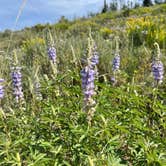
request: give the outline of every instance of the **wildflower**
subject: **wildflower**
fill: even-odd
[[[48,55],[50,59],[53,63],[54,65],[56,62],[56,50],[54,46],[50,46],[48,49]]]
[[[22,90],[22,84],[21,79],[22,81],[22,75],[20,69],[21,71],[21,67],[14,67],[13,66],[11,75],[12,77],[13,87],[14,93],[13,93],[16,99],[16,102],[18,102],[18,101],[23,99],[24,97]]]
[[[114,83],[116,82],[116,80],[114,76],[111,77],[111,82]]]
[[[111,78],[111,82],[115,85],[117,82],[117,78],[116,80],[117,76],[117,71],[119,70],[120,66],[120,62],[119,47],[119,37],[116,37],[115,39],[116,47],[115,54],[114,58],[112,62],[112,66],[113,76]]]
[[[90,62],[92,64],[89,64],[93,67],[95,67],[99,62],[99,55],[97,51],[97,47],[95,43],[92,49],[92,56]]]
[[[95,78],[95,73],[94,69],[87,66],[81,71],[82,83],[82,87],[84,95],[87,101],[95,94],[94,88],[95,88],[94,82]]]
[[[5,80],[0,78],[0,100],[1,99],[4,97],[4,87],[5,86],[1,85],[1,83],[5,82],[3,81]]]
[[[154,43],[154,45],[156,48],[156,52],[157,56],[155,58],[152,63],[152,70],[154,78],[155,81],[160,84],[161,82],[162,84],[163,79],[164,75],[163,77],[164,73],[164,68],[163,64],[160,59],[161,53],[160,54],[160,49],[158,43]]]
[[[82,64],[85,65],[91,66],[93,69],[99,62],[99,53],[97,51],[97,47],[93,40],[92,40],[88,47],[89,48],[85,51],[84,55],[81,60]],[[87,59],[87,55],[88,53],[88,57]]]
[[[94,112],[95,108],[94,109],[95,103],[94,99],[93,101],[93,97],[95,94],[95,84],[94,82],[97,75],[98,75],[97,66],[96,66],[99,62],[99,55],[97,51],[97,47],[92,38],[89,38],[89,43],[87,51],[88,57],[86,60],[84,57],[84,62],[86,62],[86,63],[85,67],[81,70],[82,88],[84,96],[84,110],[86,111],[90,111],[89,119],[91,119],[90,116],[91,114],[91,117]]]
[[[113,64],[112,69],[114,71],[119,70],[120,66],[120,55],[119,54],[115,54],[115,56],[113,60]]]
[[[158,83],[162,83],[164,71],[164,68],[162,63],[159,59],[158,61],[153,61],[152,66],[152,70],[154,78],[154,81],[155,79]]]

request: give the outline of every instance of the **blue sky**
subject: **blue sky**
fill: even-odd
[[[88,13],[101,11],[101,9],[103,5],[103,0],[27,0],[26,4],[21,15],[17,25],[15,29],[21,29],[25,27],[27,27],[40,23],[54,23],[63,15],[66,17],[71,19],[77,17],[83,16],[87,16]],[[15,21],[20,7],[23,1],[24,0],[0,0],[0,31],[2,31],[6,29],[12,29],[14,30]],[[112,0],[107,0],[108,3],[112,2],[110,1]]]

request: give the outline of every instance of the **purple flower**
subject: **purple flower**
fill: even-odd
[[[92,50],[92,56],[90,62],[91,60],[91,66],[94,67],[99,63],[99,53],[97,51],[97,47],[94,43],[94,46]]]
[[[97,51],[97,48],[94,42],[92,42],[91,45],[88,46],[87,55],[88,53],[88,59],[84,58],[84,62],[86,62],[86,64],[84,68],[81,71],[82,89],[84,97],[84,103],[83,110],[86,111],[87,111],[91,109],[92,112],[94,112],[95,108],[94,109],[95,101],[94,102],[93,97],[95,94],[95,85],[94,81],[98,74],[97,70],[97,66],[96,66],[99,62],[99,55]]]
[[[111,77],[111,82],[114,83],[116,83],[116,80],[114,76]]]
[[[56,63],[56,51],[55,47],[52,46],[48,48],[48,55],[50,59],[53,63]]]
[[[154,80],[158,81],[160,84],[162,82],[164,73],[164,68],[162,62],[158,60],[159,61],[153,61],[152,66],[152,70],[154,78]]]
[[[12,75],[13,88],[14,92],[13,93],[15,97],[17,102],[21,99],[25,98],[24,97],[22,90],[22,81],[21,83],[22,79],[22,75],[20,69],[21,71],[21,67],[13,67],[12,70],[11,77]]]
[[[96,72],[91,67],[87,66],[81,71],[82,83],[82,87],[84,96],[86,100],[89,100],[95,93],[95,87],[94,83],[95,77]]]
[[[116,54],[113,60],[113,64],[112,69],[114,71],[118,70],[120,67],[120,55],[118,54]]]
[[[0,85],[0,98],[1,100],[4,96],[4,86],[2,85]],[[0,84],[4,82],[4,81],[5,80],[0,78]]]

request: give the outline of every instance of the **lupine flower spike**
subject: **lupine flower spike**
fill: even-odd
[[[114,85],[117,81],[116,76],[118,69],[119,71],[120,66],[120,62],[119,47],[119,39],[120,38],[116,37],[116,49],[115,54],[112,64],[113,77],[112,75],[111,80],[113,83]]]
[[[48,55],[50,60],[54,65],[56,62],[56,50],[53,44],[50,44],[49,48],[48,46]]]
[[[4,95],[4,86],[2,84],[4,83],[4,79],[0,78],[0,100],[3,99]]]
[[[53,73],[55,76],[57,74],[56,65],[56,59],[57,55],[56,54],[56,50],[55,45],[51,34],[49,31],[50,40],[48,44],[48,48],[47,53],[48,51],[48,56],[50,60]]]
[[[97,48],[94,42],[91,37],[88,40],[88,54],[87,61],[85,60],[87,63],[83,69],[82,68],[81,72],[82,88],[84,96],[84,103],[83,110],[87,112],[88,114],[88,122],[90,122],[95,111],[95,107],[96,103],[93,98],[93,97],[95,94],[95,84],[94,82],[97,75],[96,65],[99,63],[99,56],[97,50]]]
[[[13,86],[13,94],[15,97],[17,104],[19,101],[23,101],[24,100],[24,96],[22,86],[22,80],[21,67],[17,66],[18,64],[18,62],[16,52],[14,52],[14,63],[12,68],[11,66],[11,74]]]
[[[90,61],[91,65],[94,69],[95,71],[95,76],[97,80],[98,75],[98,71],[97,66],[99,63],[99,53],[98,53],[96,44],[93,40],[92,47],[93,45],[92,50],[92,56]]]
[[[93,43],[92,53],[91,62],[92,67],[95,67],[99,62],[99,53],[97,51],[97,47],[95,43]]]
[[[164,71],[164,67],[162,61],[160,59],[161,54],[160,49],[158,43],[155,43],[154,45],[156,48],[156,55],[157,53],[156,59],[155,57],[152,63],[152,67],[151,65],[152,69],[152,71],[154,79],[157,85],[162,83],[163,79]]]
[[[22,86],[22,80],[21,67],[15,66],[17,67],[13,67],[11,68],[12,72],[11,73],[13,85],[13,91],[14,91],[13,93],[15,97],[17,104],[20,100],[21,102],[24,98]]]
[[[87,107],[88,104],[89,106],[89,102],[94,94],[95,94],[94,88],[95,88],[94,82],[95,78],[95,73],[94,69],[88,66],[87,65],[84,69],[83,68],[81,72],[82,82],[82,87],[84,95],[84,101]]]

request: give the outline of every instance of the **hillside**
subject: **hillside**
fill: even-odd
[[[14,32],[13,39],[15,41],[13,44],[19,45],[22,41],[28,38],[35,36],[34,33],[38,33],[37,35],[44,33],[43,31],[49,28],[53,31],[57,32],[68,33],[72,33],[69,35],[78,35],[76,34],[82,35],[89,32],[89,28],[91,28],[93,32],[94,31],[99,32],[104,37],[108,37],[109,34],[115,34],[120,32],[127,35],[125,32],[130,29],[130,27],[133,25],[129,25],[130,23],[134,24],[138,22],[141,26],[145,26],[143,20],[152,21],[152,23],[158,23],[158,28],[162,28],[164,29],[165,22],[166,4],[161,4],[163,5],[155,5],[151,7],[140,7],[136,9],[128,9],[118,12],[115,11],[102,14],[98,14],[90,16],[90,18],[87,18],[77,19],[73,21],[69,21],[63,17],[62,18],[57,24],[53,25],[43,25],[39,24],[31,28],[25,28],[24,30],[20,31]],[[1,40],[0,47],[2,49],[7,47],[7,44],[9,40],[11,32],[10,30],[6,30],[3,34],[1,31],[0,36]],[[143,30],[143,27],[139,27],[142,28]],[[146,21],[145,24],[147,23]],[[149,27],[144,27],[147,28]]]
[[[165,77],[166,61],[166,4],[162,4],[149,7],[142,7],[134,9],[97,14],[89,17],[69,21],[63,17],[57,24],[51,25],[38,25],[18,31],[12,32],[8,30],[0,34],[0,165],[5,166],[17,165],[22,166],[88,166],[166,166],[166,81]]]

